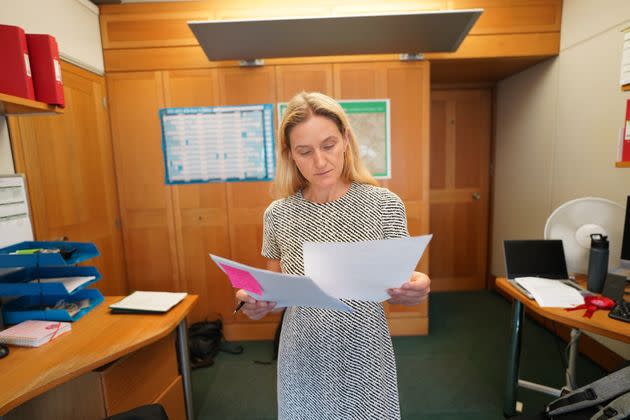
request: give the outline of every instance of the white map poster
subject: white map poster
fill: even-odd
[[[390,99],[371,99],[369,100],[342,100],[338,101],[348,116],[352,128],[359,144],[361,158],[374,177],[378,179],[387,179],[391,178]],[[282,119],[287,103],[278,103],[279,122]]]

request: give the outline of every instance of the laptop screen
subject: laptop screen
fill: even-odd
[[[504,248],[507,277],[511,279],[519,277],[540,277],[554,279],[567,279],[568,275],[562,240],[506,240],[504,243]]]

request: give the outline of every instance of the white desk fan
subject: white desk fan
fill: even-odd
[[[593,197],[585,197],[566,202],[551,213],[545,225],[544,234],[544,239],[562,239],[568,271],[574,273],[586,274],[588,267],[588,259],[591,243],[590,234],[599,233],[608,237],[610,243],[609,252],[609,271],[619,266],[620,258],[620,249],[624,224],[624,207],[614,202],[603,198]]]

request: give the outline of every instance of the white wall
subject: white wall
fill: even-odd
[[[500,82],[497,91],[497,99],[493,233],[491,254],[491,268],[494,275],[505,275],[502,245],[504,239],[527,239],[542,238],[546,219],[553,210],[568,200],[586,196],[603,197],[625,205],[626,196],[630,194],[630,168],[615,168],[619,130],[623,125],[626,101],[630,95],[619,88],[620,67],[623,38],[622,30],[630,25],[630,3],[626,0],[564,0],[563,8],[560,55]],[[624,357],[630,358],[630,346],[608,340],[602,340]]]
[[[0,23],[20,26],[28,33],[45,33],[53,35],[57,41],[62,58],[98,74],[103,75],[104,69],[99,22],[99,12],[97,6],[87,0],[1,0],[0,5]]]
[[[14,169],[8,131],[6,118],[1,116],[0,117],[0,175],[12,174],[14,173]]]
[[[0,0],[0,24],[4,24],[20,26],[28,33],[45,33],[53,35],[56,39],[59,47],[61,58],[95,73],[104,75],[104,68],[98,16],[99,12],[97,7],[87,0]],[[0,174],[14,173],[13,164],[8,133],[5,118],[0,117]]]

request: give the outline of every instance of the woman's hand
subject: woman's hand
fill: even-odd
[[[252,320],[257,320],[261,319],[271,312],[276,305],[276,302],[266,301],[258,301],[254,298],[247,294],[245,290],[239,289],[236,294],[236,298],[240,301],[245,302],[241,310],[244,313]]]
[[[405,283],[399,288],[388,289],[387,291],[391,298],[387,301],[392,304],[415,305],[426,299],[430,290],[430,279],[426,274],[418,272],[413,272],[409,281]]]

